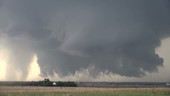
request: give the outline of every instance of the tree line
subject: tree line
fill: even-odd
[[[0,82],[0,86],[46,86],[61,87],[77,87],[77,84],[75,82],[67,81],[59,81],[55,82],[55,85],[54,82],[49,80],[50,79],[43,79],[45,80],[35,81],[30,81],[32,82],[24,81],[11,81],[13,82],[8,81],[4,82],[6,81],[2,82]]]
[[[44,79],[44,80],[37,82],[33,82],[33,80],[30,84],[30,86],[53,86],[66,87],[75,87],[78,85],[74,82],[68,81],[62,82],[64,81],[59,81],[55,82],[55,84],[54,86],[54,82],[53,82],[48,79]]]

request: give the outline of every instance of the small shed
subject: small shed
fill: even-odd
[[[53,82],[53,86],[56,86],[56,82]]]

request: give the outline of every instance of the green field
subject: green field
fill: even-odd
[[[0,96],[170,96],[170,88],[102,88],[78,87],[74,88],[70,87],[62,87],[64,88],[58,87],[0,87]]]

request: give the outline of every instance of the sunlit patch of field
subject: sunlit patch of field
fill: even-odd
[[[83,87],[25,87],[19,86],[21,87],[7,86],[1,86],[0,89],[0,96],[170,96],[170,88],[101,88]]]

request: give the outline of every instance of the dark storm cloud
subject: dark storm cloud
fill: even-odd
[[[165,0],[105,0],[107,1],[101,0],[53,0],[3,0],[0,9],[0,29],[10,37],[8,40],[14,44],[10,44],[9,48],[14,51],[18,50],[20,54],[16,54],[10,58],[15,59],[15,64],[19,64],[22,67],[26,67],[30,61],[33,53],[37,54],[38,60],[41,70],[42,75],[51,75],[55,72],[61,75],[72,73],[83,68],[87,68],[92,65],[94,65],[93,76],[99,72],[108,70],[110,72],[126,76],[141,76],[145,74],[144,72],[156,72],[158,66],[163,66],[163,59],[158,56],[155,52],[156,47],[160,46],[160,40],[170,35],[169,27],[170,27],[169,1]],[[13,42],[11,38],[22,38],[22,42]],[[29,40],[29,43],[23,40]],[[16,58],[20,58],[22,62]],[[25,45],[28,47],[23,48]],[[29,54],[26,56],[23,54]]]

